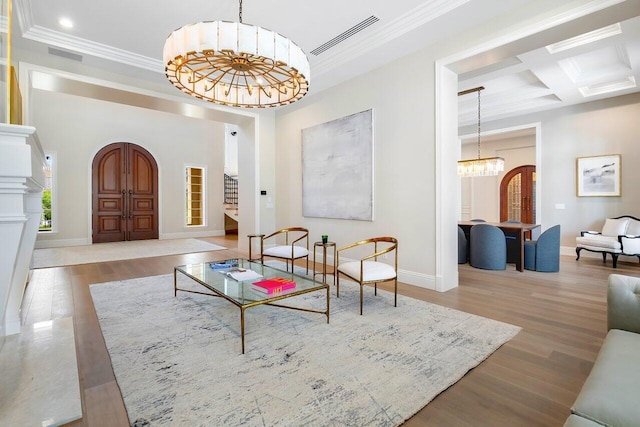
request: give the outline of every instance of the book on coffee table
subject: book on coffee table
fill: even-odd
[[[269,295],[277,294],[296,287],[295,281],[283,278],[278,277],[276,278],[272,278],[252,283],[252,288],[257,291]]]
[[[225,274],[228,277],[230,277],[239,282],[243,281],[254,280],[263,277],[262,275],[252,270],[235,267],[233,267],[227,270],[219,270],[221,274]]]
[[[238,263],[234,261],[222,261],[220,262],[213,262],[209,264],[211,269],[215,270],[219,270],[228,269],[235,267],[238,267]]]

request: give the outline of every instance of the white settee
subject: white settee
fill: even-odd
[[[582,231],[581,236],[576,238],[576,252],[577,256],[576,260],[580,259],[580,251],[584,249],[589,251],[602,253],[603,262],[606,262],[606,255],[611,254],[613,261],[613,267],[617,268],[617,260],[620,255],[635,256],[640,260],[640,219],[627,215],[614,218],[607,218],[601,232],[593,231]]]

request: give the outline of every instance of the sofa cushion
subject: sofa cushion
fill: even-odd
[[[638,221],[634,219],[629,219],[629,221],[626,232],[627,235],[631,235],[636,236],[640,235],[640,221]]]
[[[640,340],[640,278],[617,274],[610,274],[608,279],[607,300],[607,325],[608,329],[618,329],[637,333]]]
[[[616,237],[600,235],[585,234],[585,236],[577,237],[576,239],[576,243],[578,247],[583,247],[586,249],[600,251],[604,250],[612,252],[621,252],[621,247],[620,243]]]
[[[265,248],[262,255],[287,259],[291,259],[292,249],[291,244],[286,246],[277,246],[266,249]],[[308,255],[308,251],[306,248],[299,246],[293,246],[293,251],[294,259],[303,257]]]
[[[589,376],[572,408],[573,413],[583,417],[606,425],[622,427],[631,426],[637,427],[640,419],[640,406],[637,399],[638,385],[640,381],[640,364],[637,359],[640,352],[640,334],[619,330],[613,328],[607,335]]]
[[[607,218],[604,226],[602,230],[602,236],[613,236],[617,237],[619,235],[623,235],[627,233],[627,227],[629,222],[629,218],[621,218],[619,219]]]
[[[602,427],[602,424],[597,423],[585,418],[572,414],[566,421],[563,427]]]

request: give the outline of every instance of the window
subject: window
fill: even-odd
[[[51,232],[53,229],[53,222],[54,218],[53,213],[54,171],[55,159],[53,154],[45,154],[45,164],[43,167],[45,178],[45,185],[42,196],[42,213],[39,228],[39,232]]]
[[[204,225],[205,177],[205,169],[201,167],[194,167],[188,166],[186,169],[186,226],[200,226]]]

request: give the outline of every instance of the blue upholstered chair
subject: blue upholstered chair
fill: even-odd
[[[532,270],[540,272],[559,272],[560,240],[560,224],[550,228],[540,235],[537,240],[526,241],[524,244],[524,268],[528,270]]]
[[[463,264],[467,262],[467,240],[464,232],[462,228],[458,225],[458,264]]]
[[[471,227],[470,234],[470,263],[473,267],[491,270],[506,270],[506,242],[504,232],[497,227],[487,224],[480,224]]]

